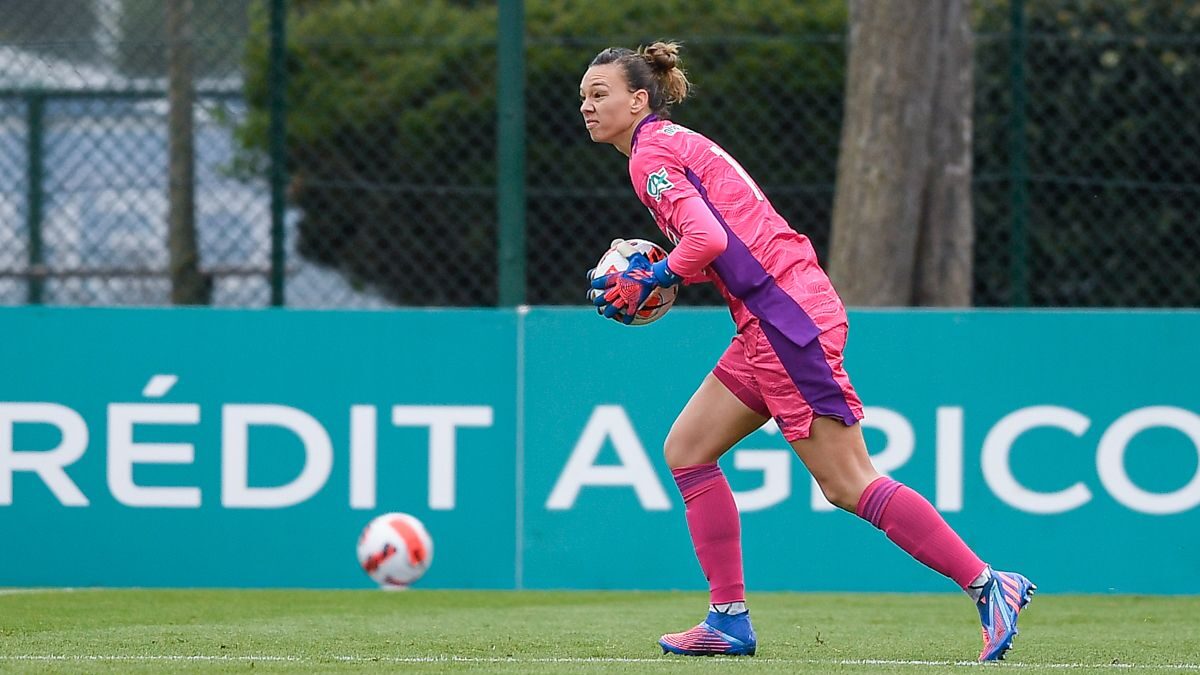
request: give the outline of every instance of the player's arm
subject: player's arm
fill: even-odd
[[[699,194],[682,195],[672,203],[668,221],[673,230],[680,235],[677,245],[663,262],[674,273],[686,279],[699,278],[705,270],[728,246],[728,233],[712,212],[707,203]]]
[[[647,143],[637,151],[631,161],[630,171],[636,193],[675,242],[675,248],[662,265],[675,275],[691,282],[705,279],[704,269],[725,250],[727,239],[725,229],[709,209],[708,204],[691,181],[685,163],[676,152],[678,146],[668,143]]]
[[[696,219],[695,210],[685,206],[676,217],[676,205],[691,196],[703,206],[704,202],[687,177],[685,168],[671,148],[662,145],[648,144],[638,150],[631,159],[630,174],[639,197],[661,223],[666,223],[674,232],[681,232],[682,227],[691,227]],[[606,317],[624,316],[626,322],[631,321],[636,310],[656,288],[674,286],[685,278],[672,267],[670,257],[652,263],[643,255],[635,253],[629,257],[629,267],[620,273],[592,279],[592,287],[606,291],[594,301]],[[682,256],[676,256],[676,262],[690,268],[694,261],[706,258],[705,265],[721,252],[711,253],[715,239],[698,235],[695,242],[688,243]],[[696,271],[704,269],[702,264]]]

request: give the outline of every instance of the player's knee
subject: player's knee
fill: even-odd
[[[690,461],[690,454],[688,450],[687,444],[679,441],[675,432],[670,432],[664,442],[663,449],[664,458],[668,467],[674,469],[690,465],[696,463]]]
[[[669,468],[674,469],[713,461],[697,439],[689,438],[687,433],[679,431],[676,427],[672,429],[668,434],[663,447],[664,458]]]
[[[838,508],[854,513],[862,490],[856,489],[854,485],[847,481],[833,479],[817,480],[825,499]]]

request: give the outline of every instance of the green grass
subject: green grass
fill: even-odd
[[[576,673],[586,672],[887,673],[960,672],[974,668],[980,635],[973,606],[962,595],[753,594],[751,604],[760,641],[757,658],[692,658],[661,655],[654,641],[661,632],[689,627],[701,618],[706,596],[692,593],[381,591],[80,590],[0,592],[0,672],[61,672],[437,672]],[[1017,647],[1004,664],[984,666],[1021,673],[1106,672],[1200,672],[1200,597],[1038,596],[1023,617]]]

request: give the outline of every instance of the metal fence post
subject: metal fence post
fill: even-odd
[[[287,173],[286,160],[286,92],[287,82],[285,41],[286,35],[286,0],[272,0],[270,8],[269,97],[270,120],[269,127],[271,226],[271,306],[285,306],[286,251],[284,227]]]
[[[516,306],[526,302],[525,233],[525,135],[524,112],[524,29],[523,0],[500,0],[498,26],[498,132],[497,151],[498,159],[497,196],[499,252],[499,305]]]
[[[1026,84],[1024,66],[1027,37],[1025,22],[1024,0],[1011,0],[1010,71],[1011,110],[1009,120],[1009,168],[1011,212],[1010,269],[1010,302],[1011,306],[1024,307],[1030,304],[1029,286],[1028,203],[1028,187],[1029,177],[1026,153]]]
[[[44,117],[45,97],[43,93],[35,91],[26,96],[27,132],[27,227],[29,239],[28,259],[29,263],[29,274],[27,278],[27,296],[29,304],[41,304],[43,300],[44,283],[43,270],[43,246],[42,227],[44,200]]]

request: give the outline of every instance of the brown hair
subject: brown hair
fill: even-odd
[[[631,91],[645,89],[649,95],[649,105],[653,113],[664,118],[670,115],[670,105],[684,101],[692,87],[681,67],[678,55],[681,45],[675,42],[664,42],[660,41],[634,51],[626,48],[610,47],[600,52],[592,61],[590,66],[616,63],[621,66]]]

